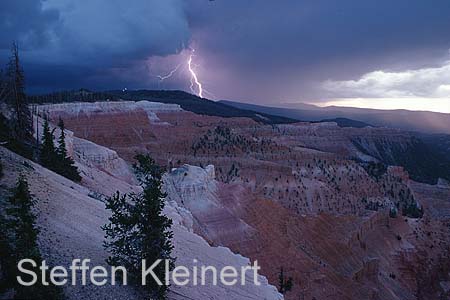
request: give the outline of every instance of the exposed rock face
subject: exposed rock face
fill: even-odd
[[[446,187],[450,186],[450,183],[446,180],[442,178],[439,178],[437,184],[437,185],[442,187]]]
[[[96,144],[90,141],[76,137],[71,130],[65,129],[65,140],[67,153],[75,162],[83,178],[83,183],[87,186],[93,187],[97,176],[104,177],[103,172],[112,175],[103,179],[109,181],[112,185],[105,188],[105,193],[109,194],[111,186],[116,186],[127,189],[123,183],[132,184],[137,183],[129,165],[123,159],[119,157],[116,151],[110,149]],[[34,136],[40,139],[43,131],[44,122],[43,117],[35,116],[34,129]],[[60,128],[50,122],[49,126],[54,136],[54,143],[57,147],[61,132]]]
[[[130,167],[123,159],[119,157],[116,151],[107,148],[93,143],[89,141],[75,137],[74,136],[73,143],[74,154],[76,161],[82,162],[86,165],[93,167],[109,174],[116,178],[135,185],[136,181],[133,174],[130,169]]]
[[[375,258],[370,258],[366,260],[365,260],[363,264],[363,266],[359,271],[354,274],[353,279],[356,281],[361,282],[365,280],[367,280],[371,282],[376,282],[378,278],[379,270],[379,259]]]
[[[113,102],[95,102],[91,103],[85,102],[42,105],[38,105],[38,111],[43,112],[51,116],[54,115],[62,116],[61,115],[79,116],[84,115],[109,114],[131,112],[141,110],[147,113],[149,120],[154,121],[159,121],[159,120],[155,113],[160,112],[177,112],[182,111],[181,107],[176,104],[165,104],[156,102],[142,101],[135,102],[131,101],[117,101]]]
[[[59,104],[43,105],[37,106],[37,111],[41,116],[46,115],[56,123],[59,117],[65,121],[67,127],[73,131],[77,131],[77,137],[90,140],[109,148],[110,145],[124,145],[129,151],[127,158],[132,159],[136,153],[146,151],[142,146],[144,142],[155,140],[155,136],[150,129],[151,125],[167,126],[167,122],[162,122],[156,115],[157,112],[181,112],[182,110],[179,105],[144,101],[135,102],[129,101],[121,101],[119,102],[70,103]],[[124,135],[121,131],[122,128],[129,128],[129,126],[133,126],[133,134],[128,133]],[[77,127],[76,124],[89,124],[92,122],[92,126],[84,127]],[[111,116],[114,116],[115,124],[110,124]]]
[[[318,216],[300,217],[277,204],[270,201],[257,199],[247,190],[237,183],[227,184],[216,182],[197,167],[184,166],[174,170],[166,176],[165,181],[168,186],[174,185],[168,189],[171,199],[178,199],[180,206],[192,207],[191,200],[200,203],[201,209],[189,209],[194,219],[209,230],[206,234],[203,229],[196,229],[200,234],[208,236],[213,244],[224,244],[245,255],[257,260],[262,264],[264,272],[272,282],[276,282],[280,266],[284,266],[286,273],[294,277],[295,286],[292,294],[301,295],[307,299],[321,299],[332,293],[335,299],[407,299],[414,297],[411,291],[415,289],[415,278],[410,277],[416,270],[405,272],[402,267],[416,264],[418,249],[411,243],[397,237],[407,235],[417,226],[413,221],[412,228],[401,219],[390,219],[386,211],[374,212],[363,218],[347,216],[338,217],[324,214]],[[222,229],[204,219],[204,215],[210,212],[215,215],[216,211],[207,207],[212,203],[235,215],[252,228],[252,238],[242,241],[242,235],[236,227],[228,226],[225,231],[235,229],[235,241],[223,240]],[[208,186],[212,189],[206,198],[204,193]],[[399,263],[398,256],[410,258]],[[229,218],[222,218],[223,225]],[[393,298],[391,289],[395,290]],[[187,178],[183,184],[183,177]]]
[[[109,215],[102,202],[92,196],[100,194],[109,195],[118,190],[123,193],[140,191],[140,187],[127,183],[119,178],[123,173],[117,177],[100,169],[90,162],[101,162],[111,154],[104,147],[79,139],[73,143],[75,153],[85,150],[87,145],[91,154],[96,153],[97,158],[93,160],[91,156],[77,157],[77,166],[82,170],[83,182],[89,188],[76,184],[57,174],[0,147],[0,152],[5,169],[9,176],[2,180],[2,185],[13,186],[19,173],[23,173],[29,182],[31,193],[37,198],[36,206],[40,230],[39,243],[43,256],[51,265],[62,265],[68,268],[73,258],[91,258],[91,265],[104,265],[108,255],[101,246],[104,234],[100,227],[106,223]],[[250,263],[247,258],[233,253],[226,247],[212,247],[202,238],[193,232],[191,213],[179,207],[175,201],[168,200],[164,211],[174,222],[174,256],[178,258],[177,264],[190,268],[194,266],[211,265],[219,268],[230,265],[239,268]],[[261,286],[254,285],[254,277],[247,275],[245,285],[229,286],[215,285],[207,281],[205,286],[173,286],[168,299],[244,299],[283,299],[274,287],[269,285],[266,278],[259,276],[257,281],[262,282]],[[143,294],[132,286],[94,286],[90,284],[83,287],[79,281],[77,286],[65,285],[65,292],[68,299],[143,299]],[[99,164],[107,170],[109,165]],[[29,167],[24,167],[24,160]],[[116,169],[114,165],[110,170]]]
[[[260,263],[264,274],[272,284],[277,284],[279,268],[283,267],[294,280],[294,289],[286,295],[286,299],[381,299],[385,300],[414,299],[438,299],[442,293],[440,282],[449,281],[445,261],[449,259],[450,236],[448,202],[450,188],[416,184],[401,167],[390,167],[377,177],[369,173],[353,159],[376,162],[386,157],[393,157],[388,149],[401,149],[410,142],[410,136],[405,132],[383,128],[338,128],[335,123],[312,124],[306,123],[266,126],[244,118],[222,118],[196,115],[189,112],[155,112],[161,123],[156,124],[148,121],[148,117],[140,111],[127,110],[127,112],[99,113],[81,117],[70,113],[64,115],[64,121],[74,134],[113,149],[130,163],[135,151],[149,152],[161,164],[171,169],[177,167],[166,175],[165,180],[170,200],[174,202],[185,226],[190,227],[213,245],[221,245]],[[425,209],[424,219],[401,217],[402,207],[417,204]],[[398,206],[398,216],[390,219],[388,210]],[[192,166],[209,166],[204,169]]]
[[[199,167],[185,165],[173,170],[164,176],[165,189],[168,194],[168,198],[174,201],[179,205],[186,208],[193,216],[196,232],[200,233],[209,241],[213,242],[217,245],[229,245],[233,243],[243,243],[254,236],[255,230],[239,218],[229,209],[233,204],[220,202],[217,196],[219,185],[214,176],[214,166],[210,165],[204,169]]]

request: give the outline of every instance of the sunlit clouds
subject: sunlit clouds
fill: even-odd
[[[320,103],[321,106],[333,105],[340,106],[352,106],[368,108],[387,109],[398,109],[423,110],[450,113],[450,61],[446,61],[439,66],[414,70],[408,70],[396,72],[382,71],[376,71],[365,74],[356,80],[338,81],[328,80],[323,83],[322,87],[327,94],[329,99]]]
[[[382,109],[387,110],[402,109],[420,111],[428,111],[450,113],[450,98],[343,98],[339,99],[334,99],[322,102],[314,102],[313,104],[323,107],[328,106],[355,107],[361,108]]]

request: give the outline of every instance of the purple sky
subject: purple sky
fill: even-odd
[[[5,63],[12,39],[19,42],[27,78],[28,90],[33,93],[65,89],[85,88],[94,89],[141,88],[190,90],[190,75],[186,61],[195,49],[193,60],[195,72],[206,91],[203,96],[215,99],[226,99],[257,103],[309,102],[315,103],[348,99],[362,99],[376,104],[378,99],[408,99],[419,104],[448,103],[450,96],[450,1],[446,0],[369,0],[286,0],[282,1],[240,0],[145,0],[131,1],[107,0],[79,1],[69,0],[25,1],[3,0],[0,4],[0,28],[2,36],[0,43],[0,62]],[[172,77],[162,81],[156,75],[168,75],[173,68],[177,68]]]

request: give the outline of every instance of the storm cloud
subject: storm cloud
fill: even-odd
[[[0,3],[0,30],[1,34],[0,43],[0,49],[7,49],[11,46],[11,42],[17,40],[21,41],[21,44],[30,49],[34,47],[38,48],[44,46],[49,41],[52,29],[58,25],[59,17],[58,11],[52,9],[44,10],[40,1],[28,0],[23,1],[5,0]]]
[[[134,69],[139,75],[139,68],[135,68],[136,63],[154,55],[168,55],[181,51],[190,40],[190,32],[182,2],[177,0],[147,0],[133,1],[132,5],[126,1],[94,0],[89,2],[66,0],[48,0],[46,1],[6,1],[0,3],[3,18],[0,27],[1,32],[8,32],[7,36],[3,37],[0,45],[4,59],[13,40],[17,41],[21,50],[27,74],[29,88],[40,90],[74,87],[78,88],[77,84],[90,84],[89,88],[114,87],[118,79],[113,70],[127,70]],[[140,81],[139,76],[136,81]]]
[[[340,1],[294,0],[278,1],[238,0],[143,0],[128,2],[113,0],[76,1],[72,0],[22,1],[0,1],[0,30],[6,33],[0,41],[2,59],[7,58],[7,50],[12,40],[17,40],[22,50],[29,90],[33,92],[80,87],[95,89],[122,88],[164,88],[188,90],[189,80],[183,66],[174,77],[161,83],[155,75],[166,73],[183,62],[190,51],[195,48],[195,61],[199,77],[216,99],[232,99],[263,103],[311,100],[329,97],[330,89],[324,88],[324,82],[357,82],[377,70],[389,74],[443,66],[449,58],[450,38],[450,4],[448,0],[425,1],[421,0],[375,1],[345,0]]]

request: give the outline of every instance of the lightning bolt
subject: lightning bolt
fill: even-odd
[[[196,73],[192,66],[192,62],[194,54],[193,54],[195,50],[193,48],[192,52],[189,57],[188,62],[188,68],[191,75],[190,81],[191,83],[190,88],[193,93],[198,95],[199,97],[203,98],[203,88],[201,82],[199,81]],[[194,83],[197,87],[198,91],[198,93],[196,92],[194,88]]]
[[[212,96],[215,98],[215,95],[205,89],[199,79],[195,70],[197,66],[193,61],[195,49],[191,48],[187,48],[192,52],[189,55],[186,65],[183,63],[178,64],[176,67],[166,74],[159,74],[161,75],[151,74],[158,79],[158,89],[161,83],[167,79],[171,78],[183,65],[183,73],[186,66],[189,72],[190,76],[190,89],[192,93],[197,95],[203,99],[204,94]]]
[[[165,75],[156,75],[156,76],[160,81],[164,81],[164,80],[169,78],[173,76],[173,75],[178,69],[181,65],[180,63],[179,65],[178,65],[172,70],[167,74]]]

